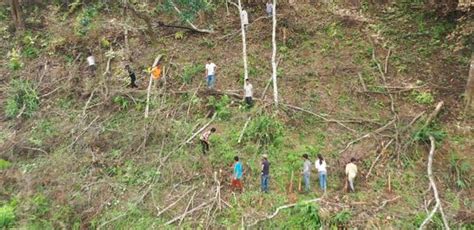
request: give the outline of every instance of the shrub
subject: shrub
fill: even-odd
[[[339,212],[331,218],[331,222],[332,224],[342,228],[342,229],[346,228],[344,226],[348,223],[351,217],[351,212],[347,210],[343,210]]]
[[[227,120],[231,117],[231,113],[229,107],[231,100],[228,95],[224,95],[218,100],[214,97],[213,96],[209,97],[208,107],[209,105],[215,109],[215,113],[217,113],[217,118],[221,120]]]
[[[274,117],[264,115],[256,118],[250,123],[248,128],[243,137],[247,140],[252,140],[259,144],[260,146],[265,148],[270,146],[277,147],[281,144],[284,134],[283,130],[284,128],[282,124]]]
[[[318,206],[314,204],[299,204],[290,212],[290,216],[289,220],[284,223],[284,229],[294,229],[295,227],[301,229],[320,229],[322,225],[318,210],[320,210]]]
[[[5,112],[7,116],[11,118],[15,117],[21,113],[23,115],[29,117],[33,114],[33,112],[37,110],[39,106],[39,97],[36,91],[30,82],[25,80],[13,79],[10,84],[11,86],[9,96],[6,101]]]
[[[425,92],[413,91],[413,93],[411,95],[415,102],[419,104],[426,104],[428,105],[433,103],[434,102],[434,98],[432,94],[429,92]]]
[[[11,164],[10,162],[3,159],[0,159],[0,170],[3,170],[8,168],[12,165]]]
[[[9,63],[8,65],[10,69],[15,71],[21,69],[23,66],[23,64],[21,60],[21,56],[18,50],[14,49],[12,49],[7,55],[9,58]]]
[[[182,79],[183,83],[188,84],[190,84],[191,83],[194,76],[200,73],[204,73],[205,67],[202,65],[188,65],[184,67],[184,71],[182,75]]]
[[[15,219],[15,213],[14,207],[8,204],[6,204],[1,207],[0,208],[0,228],[6,228],[10,227],[13,223]]]
[[[433,136],[434,137],[436,141],[442,141],[447,135],[447,133],[438,126],[440,125],[434,124],[423,128],[422,128],[415,132],[414,136],[414,140],[417,141],[428,142],[429,140],[429,136]]]

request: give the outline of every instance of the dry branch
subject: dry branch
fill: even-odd
[[[302,205],[311,203],[320,201],[322,199],[320,198],[314,198],[316,199],[307,200],[302,202],[285,205],[278,207],[273,214],[269,215],[264,218],[260,219],[249,225],[246,226],[249,227],[250,227],[255,225],[262,221],[271,219],[275,217],[281,210],[294,207],[294,206],[302,204]]]
[[[214,201],[216,200],[214,198],[210,200],[201,204],[194,208],[180,215],[165,223],[165,225],[169,225],[182,218],[182,216],[184,216],[186,215],[202,209],[206,207],[208,205]]]
[[[432,166],[433,158],[435,150],[435,140],[433,136],[429,136],[430,144],[430,148],[428,160],[427,171],[428,176],[430,183],[430,185],[433,191],[436,203],[435,207],[433,209],[426,219],[423,221],[419,228],[420,230],[424,228],[424,227],[432,218],[435,212],[439,209],[441,213],[442,218],[445,229],[450,229],[442,207],[441,200],[440,200],[438,191],[432,174]],[[440,105],[438,110],[438,105],[437,108],[438,112],[441,107]]]
[[[198,28],[192,23],[187,19],[186,18],[186,23],[194,30],[197,32],[204,33],[214,33],[214,31],[213,30],[201,29]],[[182,13],[178,7],[176,6],[174,2],[170,0],[169,2],[176,12],[181,15]]]
[[[344,152],[351,146],[355,143],[356,143],[362,140],[371,136],[371,135],[379,133],[383,131],[393,124],[394,124],[395,120],[396,119],[393,119],[385,125],[372,132],[370,132],[348,143],[344,149],[339,152],[339,154],[342,154]]]
[[[245,131],[251,119],[251,117],[249,117],[246,122],[240,134],[238,141],[238,143],[241,143],[241,141],[243,137]]]
[[[371,172],[373,168],[381,156],[385,153],[386,149],[390,146],[394,139],[392,139],[387,143],[388,144],[384,146],[379,154],[374,161],[369,169],[369,170],[365,178],[367,180],[368,178],[371,174]]]
[[[160,215],[168,210],[175,205],[188,194],[195,189],[194,188],[194,187],[190,189],[182,195],[172,203],[165,208],[158,212],[159,213],[155,216],[157,217],[161,216]]]
[[[200,133],[205,129],[214,121],[217,114],[218,113],[214,113],[214,114],[210,121],[207,123],[196,132],[183,143],[187,144],[185,143],[191,143],[189,142],[193,139]]]

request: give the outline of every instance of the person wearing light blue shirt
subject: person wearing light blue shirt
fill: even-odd
[[[243,173],[243,168],[238,156],[235,156],[234,159],[234,170],[232,182],[232,186],[235,190],[236,189],[240,190],[241,193],[243,189],[242,181]]]

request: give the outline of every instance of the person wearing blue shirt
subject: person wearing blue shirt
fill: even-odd
[[[241,193],[243,189],[242,181],[243,171],[242,163],[240,161],[238,156],[235,156],[234,159],[234,170],[232,182],[232,186],[233,188],[239,190]]]

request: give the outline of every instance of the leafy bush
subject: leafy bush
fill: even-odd
[[[8,204],[6,204],[1,207],[0,208],[0,228],[6,228],[10,227],[13,223],[15,219],[15,208]]]
[[[413,93],[411,95],[415,102],[419,104],[426,104],[428,105],[433,103],[434,102],[434,98],[432,94],[429,92],[425,92],[413,91]]]
[[[471,166],[469,162],[463,159],[460,159],[458,155],[455,153],[451,153],[449,158],[451,173],[455,174],[453,180],[451,181],[455,181],[455,185],[460,189],[470,188],[470,172],[472,167]]]
[[[9,63],[8,65],[10,69],[15,71],[20,69],[23,67],[23,63],[21,60],[21,56],[18,50],[17,50],[13,48],[7,55],[9,58]]]
[[[95,6],[90,6],[88,7],[83,9],[83,11],[77,16],[74,28],[76,33],[77,34],[81,36],[85,36],[90,29],[92,22],[93,18],[97,15],[99,9]]]
[[[344,226],[348,223],[351,218],[351,212],[347,210],[343,210],[339,212],[331,218],[331,223],[338,226],[342,226],[344,229],[343,225]]]
[[[117,105],[119,106],[120,110],[124,110],[128,108],[129,107],[129,103],[128,99],[122,96],[116,96],[113,98],[113,102]]]
[[[29,81],[23,80],[15,79],[11,81],[10,92],[6,102],[5,111],[6,115],[11,118],[15,117],[22,112],[22,115],[29,117],[33,114],[33,112],[37,110],[39,106],[39,98],[38,94]]]
[[[299,204],[290,212],[290,216],[289,220],[284,223],[283,228],[286,229],[320,229],[322,225],[321,220],[318,213],[319,207],[314,204]]]
[[[195,76],[200,73],[205,73],[204,72],[205,68],[203,65],[188,65],[184,67],[184,71],[182,75],[182,79],[183,83],[188,84],[190,84],[192,81],[194,76]],[[205,74],[201,74],[203,75]]]
[[[11,164],[10,162],[3,159],[0,159],[0,170],[3,170],[8,168],[12,165]]]
[[[434,124],[423,128],[422,128],[415,132],[414,136],[414,140],[417,141],[428,142],[429,140],[429,136],[433,136],[434,137],[436,141],[442,141],[447,135],[447,133],[438,126],[440,125]]]
[[[214,97],[213,96],[209,97],[209,99],[208,106],[209,106],[215,109],[215,113],[217,113],[217,118],[221,120],[227,120],[231,117],[231,113],[229,107],[231,100],[228,95],[224,95],[218,100]]]
[[[259,144],[263,148],[270,146],[277,147],[282,143],[282,141],[284,134],[283,129],[284,131],[284,126],[274,117],[264,115],[256,118],[250,123],[248,128],[244,136],[245,140],[252,140]]]

